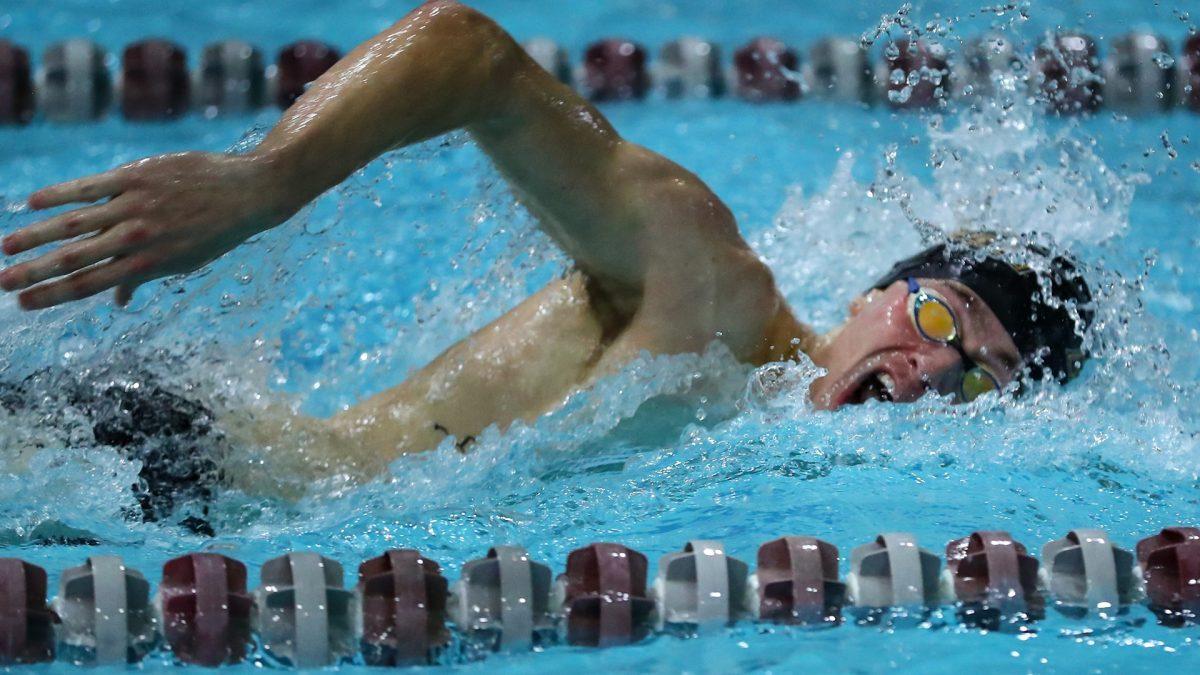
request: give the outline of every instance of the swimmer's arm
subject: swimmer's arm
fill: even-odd
[[[357,48],[321,78],[293,106],[256,151],[281,172],[303,202],[334,185],[384,151],[429,139],[456,129],[466,129],[500,169],[542,227],[608,294],[640,297],[648,269],[659,257],[710,258],[718,248],[746,250],[730,211],[695,175],[656,153],[624,140],[596,107],[536,64],[513,38],[488,17],[455,1],[427,2],[383,34]]]
[[[104,173],[40,190],[29,199],[33,209],[110,199],[42,221],[4,238],[3,249],[9,255],[52,242],[90,234],[0,273],[0,288],[23,291],[18,301],[26,309],[49,307],[117,287],[117,302],[127,302],[136,286],[154,278],[197,269],[256,233],[279,224],[311,200],[384,151],[427,139],[457,128],[467,128],[498,165],[553,239],[615,299],[639,303],[646,271],[663,257],[712,260],[720,249],[745,249],[728,210],[697,177],[662,157],[621,139],[598,111],[535,64],[506,32],[485,16],[458,3],[442,0],[425,3],[399,22],[349,54],[319,79],[289,110],[256,150],[246,155],[191,153],[153,157]],[[687,210],[686,222],[670,214]]]

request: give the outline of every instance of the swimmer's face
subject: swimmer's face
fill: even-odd
[[[884,289],[871,291],[851,302],[850,319],[828,336],[823,346],[813,354],[814,361],[829,372],[812,383],[809,396],[819,409],[832,409],[873,399],[912,402],[931,390],[943,395],[958,396],[965,367],[955,347],[928,340],[919,333],[911,317],[912,311],[907,284],[899,280]],[[989,372],[1002,387],[1007,386],[1019,370],[1021,359],[1017,347],[996,316],[977,295],[964,285],[953,281],[918,279],[918,283],[931,295],[944,301],[955,314],[963,349],[975,363]]]

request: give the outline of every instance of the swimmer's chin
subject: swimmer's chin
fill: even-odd
[[[840,382],[827,373],[816,379],[809,388],[809,400],[815,411],[835,411],[847,405],[851,405],[855,402],[850,400],[850,384]]]
[[[897,390],[894,377],[883,371],[870,370],[860,373],[852,373],[833,380],[830,375],[821,376],[810,386],[809,399],[816,411],[833,411],[848,406],[858,406],[874,401],[890,404],[906,401],[897,396]]]
[[[835,404],[833,398],[826,388],[820,386],[822,377],[812,384],[808,393],[808,399],[814,410],[821,411],[831,411],[836,410],[839,406]]]

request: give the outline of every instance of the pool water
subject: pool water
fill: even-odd
[[[1183,112],[1135,119],[1105,111],[1087,120],[1048,119],[1020,93],[929,116],[811,101],[790,105],[652,100],[603,108],[622,133],[696,171],[727,202],[800,315],[822,329],[837,325],[850,299],[898,257],[922,246],[910,214],[949,230],[967,224],[1047,233],[1091,263],[1101,302],[1095,358],[1068,388],[1045,387],[1020,400],[988,398],[964,407],[930,397],[912,405],[870,404],[829,413],[813,411],[804,394],[817,372],[809,363],[754,371],[715,348],[702,355],[644,358],[535,424],[485,432],[465,457],[450,445],[393,463],[386,476],[363,486],[332,479],[305,487],[299,501],[280,501],[226,489],[213,507],[214,539],[175,526],[127,521],[137,465],[85,443],[50,446],[14,459],[46,423],[69,427],[79,421],[16,415],[0,421],[0,555],[20,556],[55,573],[97,553],[115,553],[156,581],[165,559],[199,549],[217,550],[256,567],[287,550],[315,550],[353,568],[390,547],[418,548],[455,580],[462,564],[498,543],[518,543],[559,572],[569,551],[594,541],[619,541],[656,559],[695,538],[722,539],[731,555],[752,562],[759,544],[786,534],[816,535],[848,552],[883,531],[909,530],[938,555],[947,541],[980,529],[1007,529],[1034,552],[1076,527],[1101,527],[1126,548],[1164,526],[1200,524],[1200,282],[1192,271],[1200,262],[1200,117]],[[19,313],[11,296],[0,299],[0,374],[12,380],[49,364],[84,369],[115,362],[170,363],[165,376],[221,409],[282,402],[321,416],[389,386],[565,269],[568,261],[540,234],[469,139],[454,135],[377,160],[280,228],[257,238],[196,274],[145,287],[128,310],[115,311],[106,298],[32,315]],[[537,654],[492,655],[463,669],[795,672],[802,669],[1039,672],[1194,670],[1200,665],[1200,632],[1162,627],[1139,605],[1117,620],[1070,620],[1052,611],[1028,633],[999,635],[961,626],[949,608],[919,627],[786,628],[746,623],[693,638],[662,636],[622,649],[551,648]],[[107,3],[58,2],[47,8],[0,2],[0,35],[40,52],[49,42],[85,32],[111,50],[147,34],[169,35],[196,53],[205,42],[237,35],[270,50],[300,36],[320,36],[346,49],[401,16],[407,2],[292,2],[285,13],[268,3],[115,1]],[[592,38],[619,33],[656,45],[682,34],[706,35],[731,48],[758,33],[771,32],[805,49],[820,35],[871,33],[900,3],[855,3],[853,8],[776,1],[548,3],[543,7],[498,0],[477,3],[521,38],[547,34],[578,52]],[[0,230],[34,222],[21,200],[39,186],[167,150],[242,150],[258,140],[279,114],[268,110],[255,117],[136,126],[113,119],[94,125],[0,129]],[[1138,26],[1162,32],[1177,45],[1193,24],[1186,4],[1025,2],[1013,10],[967,2],[917,2],[907,13],[916,26],[941,26],[953,41],[995,26],[1026,43],[1055,25],[1112,37]],[[99,546],[42,546],[40,538],[77,531],[89,532]],[[238,461],[256,462],[258,449],[244,447]]]

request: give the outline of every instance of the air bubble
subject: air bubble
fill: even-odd
[[[1173,56],[1164,52],[1157,52],[1151,57],[1157,66],[1164,69],[1172,68],[1176,62]]]

